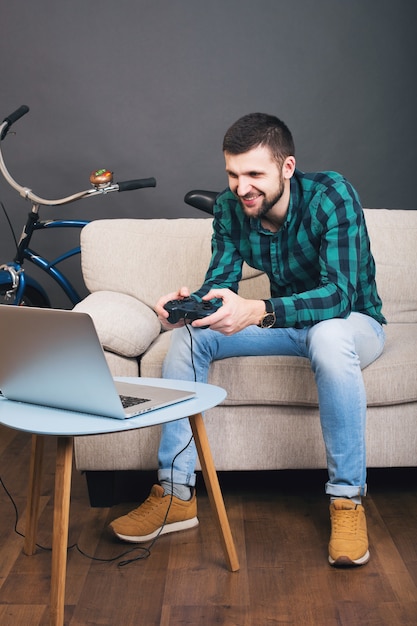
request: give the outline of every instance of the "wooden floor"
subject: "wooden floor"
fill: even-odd
[[[327,547],[329,528],[327,500],[323,493],[324,474],[320,472],[282,472],[219,476],[241,564],[238,574],[227,571],[205,491],[201,484],[199,490],[199,527],[182,533],[161,537],[152,548],[149,557],[124,566],[118,565],[122,560],[140,555],[138,550],[125,557],[120,556],[126,546],[115,541],[107,531],[108,521],[130,508],[125,504],[109,508],[90,508],[84,476],[75,471],[73,480],[69,542],[97,559],[116,559],[112,562],[92,560],[73,548],[69,550],[65,615],[65,624],[73,626],[214,626],[271,626],[281,624],[300,626],[416,626],[417,619],[417,469],[369,472],[370,494],[366,500],[371,556],[368,566],[351,570],[337,570],[327,565]],[[15,510],[0,484],[0,626],[47,626],[51,552],[40,549],[31,558],[22,553],[22,537],[15,532]],[[0,427],[0,477],[13,497],[19,512],[18,530],[23,533],[30,446],[30,436]],[[51,437],[47,440],[41,503],[41,514],[38,543],[47,548],[51,543],[55,440]]]

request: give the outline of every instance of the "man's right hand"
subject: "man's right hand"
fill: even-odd
[[[184,326],[184,320],[179,320],[176,324],[172,324],[167,321],[169,315],[168,311],[163,307],[168,301],[180,299],[185,298],[190,296],[190,290],[186,287],[181,287],[177,292],[173,292],[162,297],[158,301],[155,306],[155,311],[162,326],[167,330],[179,327]]]

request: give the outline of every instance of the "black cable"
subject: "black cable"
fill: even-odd
[[[18,510],[16,505],[1,476],[0,477],[0,482],[14,509],[15,515],[15,517],[14,532],[23,538],[25,537],[17,528],[19,517]],[[41,549],[45,549],[47,548],[43,548]],[[40,547],[42,546],[37,546]]]
[[[165,525],[173,500],[173,494],[171,493],[168,508],[163,522],[161,528],[148,547],[140,546],[135,546],[112,558],[101,558],[90,555],[81,549],[77,543],[67,547],[68,551],[75,549],[83,556],[93,561],[106,562],[110,563],[118,560],[134,551],[141,550],[143,554],[138,555],[137,557],[118,562],[118,566],[122,567],[136,561],[148,558],[151,554],[151,549],[155,544],[157,540],[160,536]],[[18,530],[19,514],[15,501],[7,488],[3,480],[0,475],[0,482],[13,507],[15,514],[14,532],[21,537],[25,539],[25,535]],[[176,454],[172,461],[171,468],[171,492],[173,491],[173,473],[175,460],[188,448],[192,441],[192,435],[186,446]],[[51,551],[53,548],[42,546],[36,542],[35,546],[44,551]]]
[[[6,218],[12,235],[16,249],[17,249],[18,245],[17,239],[10,219],[6,209],[2,201],[0,201],[0,205]]]
[[[173,500],[173,489],[174,481],[173,476],[174,464],[179,455],[183,453],[189,446],[193,439],[192,435],[186,446],[175,455],[172,461],[171,466],[171,475],[170,479],[171,485],[171,489],[170,500],[167,511],[160,529],[158,533],[151,543],[148,549],[150,556],[150,551],[161,534],[164,527],[166,523],[168,516]],[[191,361],[193,369],[194,375],[194,381],[196,382],[197,377],[196,372],[194,361],[193,348],[193,339],[192,334],[189,328],[186,318],[184,318],[185,325],[187,329],[190,339],[190,345]],[[118,563],[119,566],[121,567],[129,564],[144,557],[137,556],[139,557],[125,560]]]
[[[8,497],[13,507],[15,513],[15,517],[14,532],[21,537],[25,539],[25,535],[19,531],[17,527],[19,522],[19,513],[15,502],[12,496],[6,486],[1,476],[0,479],[0,483],[4,491]],[[122,557],[133,550],[130,550],[123,553],[111,559],[100,559],[89,555],[85,553],[79,548],[78,544],[74,544],[67,547],[68,551],[75,548],[82,554],[88,558],[101,561],[105,560],[112,561]],[[45,547],[38,543],[34,544],[40,549],[46,551],[52,551],[52,547]]]
[[[150,557],[150,551],[153,546],[160,536],[166,523],[170,509],[172,505],[173,499],[173,484],[174,486],[173,473],[175,460],[187,449],[193,440],[193,436],[192,435],[185,447],[177,453],[174,457],[171,464],[171,476],[170,480],[171,484],[171,488],[170,501],[162,524],[157,535],[153,539],[147,549],[149,552]],[[145,557],[138,556],[134,558],[125,560],[118,563],[118,567],[122,567],[138,560]]]
[[[194,361],[194,360],[193,339],[192,334],[189,328],[189,324],[185,321],[185,325],[187,329],[190,339],[190,350],[191,362],[194,374],[194,382],[197,382],[197,376]]]

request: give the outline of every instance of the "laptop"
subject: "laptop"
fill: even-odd
[[[11,400],[120,419],[129,418],[195,397],[195,392],[115,381],[112,376],[91,317],[86,313],[64,310],[8,305],[0,305],[0,388],[2,396]]]

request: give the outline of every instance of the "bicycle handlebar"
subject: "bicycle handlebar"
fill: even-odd
[[[13,179],[9,180],[10,184],[18,191],[22,197],[38,205],[47,206],[58,206],[71,203],[78,200],[88,197],[105,194],[117,191],[125,191],[148,187],[156,187],[156,182],[155,178],[146,178],[127,181],[123,181],[119,183],[110,184],[104,187],[98,188],[93,188],[85,190],[64,198],[52,200],[42,198],[33,193],[31,189],[18,185]],[[1,158],[0,153],[0,169],[2,169]],[[4,171],[1,172],[5,175]]]
[[[116,183],[119,192],[133,190],[142,188],[155,187],[156,185],[156,179],[153,177],[149,178],[123,181]]]
[[[24,198],[38,205],[49,206],[57,206],[70,203],[83,198],[100,194],[105,194],[116,191],[127,191],[156,186],[156,180],[152,176],[151,178],[137,179],[102,185],[56,200],[48,200],[40,197],[33,193],[32,190],[19,184],[12,177],[7,169],[0,148],[0,172],[8,183]],[[4,139],[11,125],[25,115],[29,110],[29,106],[23,105],[16,110],[4,119],[0,126],[0,141]]]
[[[7,134],[8,130],[10,129],[11,125],[17,121],[27,113],[29,112],[29,107],[26,105],[22,105],[16,110],[8,116],[3,120],[3,124],[6,123],[2,130],[0,137],[0,141],[4,139]]]

